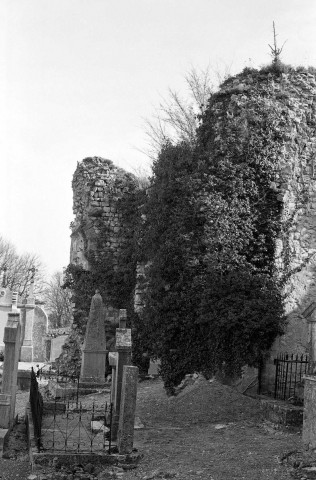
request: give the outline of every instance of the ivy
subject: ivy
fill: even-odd
[[[121,229],[118,235],[122,240],[116,250],[116,256],[113,255],[113,250],[107,245],[112,233],[110,225],[101,219],[95,222],[99,231],[96,244],[92,250],[87,249],[84,253],[90,264],[90,270],[86,270],[81,266],[70,264],[65,271],[64,287],[70,288],[72,292],[72,300],[75,305],[74,312],[74,323],[78,335],[77,340],[77,347],[83,341],[89,314],[91,299],[98,288],[106,306],[111,306],[118,309],[127,309],[128,317],[128,325],[132,326],[134,321],[137,317],[134,313],[134,294],[136,279],[136,264],[141,255],[139,250],[138,239],[141,222],[140,209],[145,193],[130,179],[122,197],[118,199],[117,207],[121,220]],[[134,342],[134,350],[133,355],[142,366],[142,354],[137,351],[138,342]],[[67,369],[68,355],[66,351],[60,360],[62,365]],[[114,333],[108,326],[108,333]],[[81,359],[78,356],[79,368]]]
[[[278,156],[284,141],[282,130],[282,102],[273,97],[270,82],[272,73],[262,73],[263,78],[257,78],[257,82],[266,82],[264,90],[253,86],[251,94],[242,94],[238,88],[228,89],[212,96],[208,107],[202,117],[195,150],[183,143],[176,145],[166,144],[154,165],[146,211],[147,218],[143,243],[149,264],[146,305],[140,326],[143,342],[151,356],[161,358],[161,372],[167,390],[170,394],[186,374],[201,371],[208,375],[221,372],[228,375],[238,375],[245,364],[258,366],[276,337],[282,333],[285,322],[281,285],[275,267],[275,239],[280,235],[282,203],[274,186],[279,182]]]

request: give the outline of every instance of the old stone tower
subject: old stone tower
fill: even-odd
[[[277,274],[283,279],[284,306],[288,321],[285,335],[277,339],[273,346],[270,359],[267,364],[267,377],[272,378],[273,360],[277,353],[302,354],[308,351],[308,317],[316,306],[316,254],[316,74],[314,69],[297,69],[284,67],[277,70],[269,68],[258,71],[247,69],[237,76],[227,80],[221,88],[211,108],[217,133],[216,142],[225,144],[224,132],[227,125],[236,133],[235,141],[243,152],[248,151],[245,147],[250,138],[257,138],[263,147],[271,132],[278,139],[272,149],[275,165],[275,181],[268,187],[274,190],[282,204],[280,235],[275,240],[275,266]],[[269,130],[262,128],[262,114],[270,115]],[[256,133],[249,137],[249,131]]]
[[[123,197],[127,197],[137,186],[135,177],[114,165],[110,160],[106,160],[99,157],[89,157],[79,163],[73,177],[73,211],[76,219],[71,223],[71,240],[70,263],[83,266],[86,270],[90,270],[89,254],[101,258],[110,255],[114,263],[121,249],[127,241],[128,234],[126,225],[118,208],[118,203]]]

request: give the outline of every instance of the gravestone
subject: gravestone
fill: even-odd
[[[113,401],[114,412],[112,419],[112,440],[116,441],[118,432],[120,414],[121,398],[123,379],[123,372],[124,366],[130,366],[131,364],[132,341],[131,336],[131,329],[126,328],[126,310],[122,309],[120,311],[120,319],[119,326],[121,327],[116,329],[116,348],[117,352],[115,370],[115,376],[112,380],[112,389],[113,389],[111,401]]]
[[[120,410],[118,434],[118,446],[119,454],[128,454],[132,453],[133,447],[136,400],[137,394],[138,372],[138,368],[134,366],[129,366],[127,365],[123,367],[123,379],[122,386]]]
[[[7,321],[7,317],[8,313],[12,311],[12,291],[8,288],[4,287],[0,287],[0,351],[4,351],[4,346],[3,339],[4,331]]]
[[[104,307],[102,297],[97,289],[95,294],[92,298],[89,316],[82,353],[82,361],[80,379],[80,383],[88,383],[105,384],[106,344],[104,317]]]
[[[21,357],[21,361],[26,362],[33,362],[33,332],[34,320],[35,300],[33,291],[34,287],[33,281],[30,286],[29,293],[27,297],[26,302],[23,306],[22,315],[22,340]]]
[[[8,429],[12,427],[14,418],[16,397],[18,364],[20,345],[20,336],[21,332],[20,315],[18,312],[10,312],[8,315],[8,320],[4,332],[4,337],[3,337],[5,346],[3,367],[2,390],[0,396],[0,429]]]

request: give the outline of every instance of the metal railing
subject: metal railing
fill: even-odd
[[[112,413],[113,407],[112,403],[106,401],[106,394],[99,391],[86,397],[81,395],[85,389],[80,389],[79,376],[67,376],[53,369],[40,369],[35,373],[32,367],[31,378],[30,399],[36,445],[39,453],[44,450],[50,452],[79,453],[99,453],[111,450],[111,439]],[[43,402],[43,395],[46,401]]]
[[[42,368],[37,370],[36,375],[41,388],[43,389],[46,388],[46,396],[50,396],[54,398],[58,398],[60,397],[70,399],[76,399],[77,406],[79,401],[80,377],[79,375],[68,375],[64,372],[60,370],[49,367],[48,369]]]
[[[101,403],[95,400],[88,400],[83,403],[80,401],[78,405],[74,399],[63,402],[59,400],[50,405],[49,411],[45,411],[42,428],[41,447],[46,451],[54,453],[60,452],[67,453],[98,453],[111,452],[111,435],[112,413],[113,405],[110,403]]]
[[[41,432],[43,412],[43,399],[40,392],[36,376],[32,366],[31,374],[30,391],[30,403],[33,422],[35,439],[36,444],[39,451],[41,447]]]
[[[303,380],[303,376],[307,374],[309,369],[309,361],[307,355],[281,354],[273,361],[276,367],[275,378],[274,399],[289,400],[297,404],[303,404],[304,399]]]

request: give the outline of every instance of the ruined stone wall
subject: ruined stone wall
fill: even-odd
[[[249,124],[249,109],[259,104],[267,111],[275,112],[278,122],[274,127],[282,137],[282,141],[275,145],[276,173],[276,182],[270,187],[275,190],[283,204],[283,210],[281,219],[282,231],[276,242],[275,264],[280,276],[286,277],[284,289],[285,297],[285,308],[289,323],[286,334],[277,340],[273,350],[278,352],[301,353],[305,352],[308,343],[306,321],[302,314],[315,298],[316,292],[315,274],[316,256],[316,82],[315,72],[286,70],[277,74],[266,71],[257,72],[247,71],[227,81],[221,91],[223,96],[231,96],[226,115],[230,122],[239,122],[240,135],[235,142],[242,142],[248,128],[257,128]],[[223,113],[220,98],[213,108],[218,110],[218,117]]]
[[[278,87],[287,93],[284,105],[286,118],[284,147],[279,157],[280,181],[279,188],[284,207],[282,222],[286,227],[283,234],[276,242],[276,266],[287,273],[289,277],[285,287],[285,307],[289,322],[286,335],[280,338],[275,346],[278,351],[287,351],[291,353],[304,353],[307,345],[307,331],[306,320],[302,314],[309,305],[315,300],[316,292],[315,272],[316,250],[316,178],[315,174],[316,160],[316,87],[315,74],[293,72],[288,74],[283,74]]]
[[[236,142],[243,142],[247,136],[248,128],[258,128],[249,122],[249,111],[259,105],[267,111],[273,112],[278,120],[274,127],[281,137],[281,141],[276,143],[274,152],[276,169],[275,182],[270,187],[275,191],[283,205],[281,217],[281,232],[275,243],[275,266],[280,278],[284,278],[285,311],[288,321],[285,334],[276,340],[267,363],[263,381],[267,390],[272,390],[275,370],[273,360],[278,353],[302,354],[307,352],[309,343],[306,310],[316,299],[316,80],[315,71],[284,69],[283,73],[246,71],[227,81],[221,91],[221,95],[213,106],[217,113],[220,125],[223,116],[230,122],[238,125],[239,133]],[[224,113],[221,98],[227,99],[228,95],[230,99],[228,109]],[[219,141],[226,141],[221,139],[219,126]],[[260,135],[264,136],[266,132],[260,131]]]
[[[122,246],[126,240],[126,227],[122,219],[122,214],[118,208],[118,200],[127,195],[136,187],[136,181],[134,176],[115,166],[110,160],[106,160],[99,157],[90,157],[79,163],[73,177],[73,211],[75,215],[75,219],[72,223],[70,262],[82,266],[86,269],[90,268],[87,252],[93,252],[100,257],[110,254],[114,262]]]

